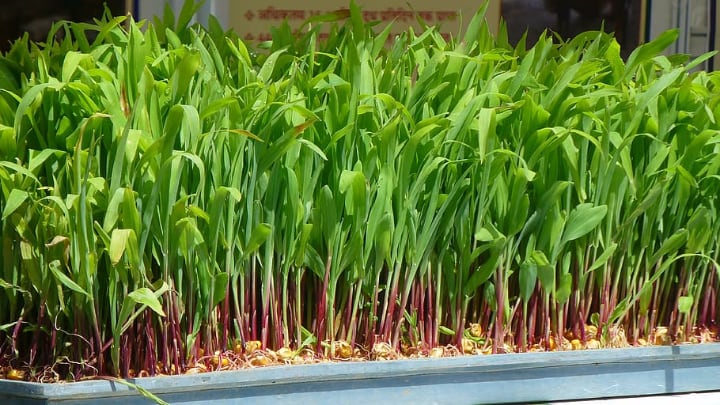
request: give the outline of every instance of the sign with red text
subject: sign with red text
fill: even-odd
[[[428,0],[356,0],[366,21],[379,21],[383,23],[392,23],[392,34],[403,32],[410,26],[418,28],[417,16],[429,25],[438,25],[443,36],[447,37],[451,35],[455,37],[462,32],[482,4],[482,1],[456,0],[449,0],[441,2]],[[228,25],[232,28],[244,39],[250,41],[264,41],[270,39],[270,27],[279,26],[286,20],[292,28],[299,28],[308,18],[348,8],[342,2],[325,0],[308,0],[301,2],[294,0],[268,0],[252,2],[230,2]],[[496,33],[500,17],[500,0],[491,0],[485,16],[492,32]]]

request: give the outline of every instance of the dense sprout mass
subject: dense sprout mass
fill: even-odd
[[[438,354],[436,348],[452,345],[458,353],[540,350],[714,339],[717,316],[720,172],[720,75],[692,69],[702,61],[660,54],[678,35],[671,30],[622,59],[617,41],[604,32],[586,32],[565,43],[545,34],[533,47],[509,45],[505,31],[491,36],[480,10],[461,39],[446,41],[434,27],[388,39],[389,29],[363,23],[357,6],[305,26],[298,36],[286,25],[273,30],[273,41],[256,50],[211,20],[208,28],[188,25],[194,6],[190,1],[176,19],[171,13],[152,24],[109,15],[94,23],[58,23],[44,45],[21,39],[0,60],[0,375],[30,379],[77,379],[85,376],[175,373],[228,366],[226,352],[259,365],[306,356],[314,359]]]

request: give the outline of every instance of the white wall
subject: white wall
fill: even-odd
[[[717,21],[718,15],[713,16],[709,15],[711,0],[647,0],[648,11],[649,37],[645,40],[650,40],[666,30],[673,28],[677,28],[681,31],[678,40],[667,52],[688,54],[692,57],[697,57],[708,51],[716,49],[720,43],[717,31],[715,38],[711,38],[710,33],[711,18]],[[720,60],[716,57],[714,67],[718,70]]]
[[[138,10],[135,11],[135,14],[138,19],[152,19],[153,16],[162,16],[164,8],[166,2],[170,4],[177,14],[182,7],[185,0],[138,0]],[[209,15],[214,15],[226,29],[228,26],[228,14],[230,0],[205,0],[205,2],[197,14],[195,21],[206,23]]]

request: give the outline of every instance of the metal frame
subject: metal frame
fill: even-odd
[[[679,39],[667,52],[688,54],[692,57],[697,57],[708,51],[716,50],[718,40],[716,26],[718,15],[717,0],[646,0],[645,7],[644,41],[648,41],[666,30],[673,28],[679,29]],[[711,70],[718,65],[718,57],[704,63],[702,67],[707,70]]]

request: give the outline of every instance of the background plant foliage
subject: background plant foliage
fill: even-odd
[[[108,15],[95,23],[59,23],[43,45],[20,39],[0,60],[0,289],[0,362],[38,370],[45,366],[70,379],[100,372],[126,376],[130,369],[177,373],[203,354],[225,348],[237,339],[258,340],[273,348],[341,340],[369,346],[376,342],[425,347],[460,342],[469,322],[479,323],[497,350],[504,342],[522,349],[569,331],[584,340],[589,322],[608,333],[622,326],[637,340],[659,324],[687,334],[717,321],[718,198],[720,186],[720,75],[691,70],[699,61],[659,55],[678,35],[671,31],[635,50],[625,63],[616,40],[603,32],[588,32],[559,45],[545,35],[531,48],[509,45],[503,28],[496,38],[489,33],[481,9],[460,41],[447,41],[432,27],[393,38],[363,23],[354,3],[347,19],[332,24],[329,40],[317,41],[322,24],[310,23],[298,38],[285,26],[275,29],[267,50],[257,53],[211,18],[209,28],[188,25],[195,8],[190,1],[176,19],[170,11],[153,25]]]

